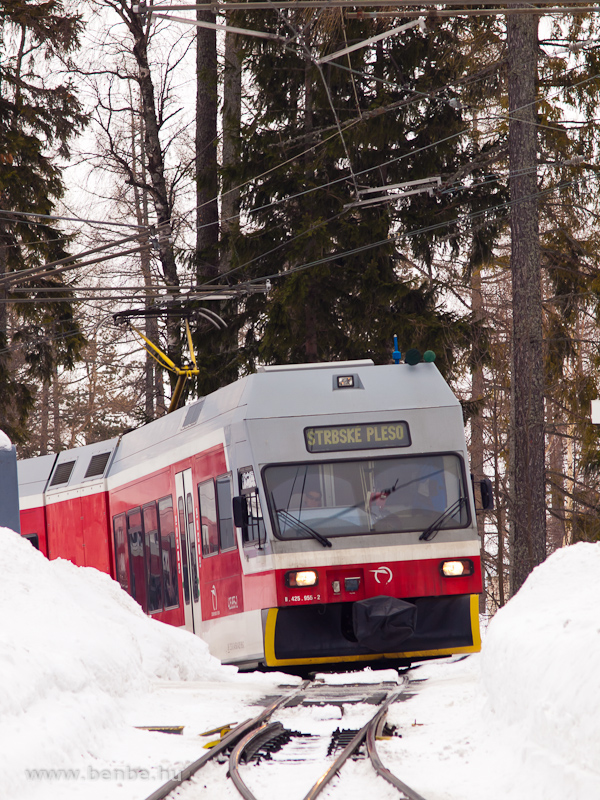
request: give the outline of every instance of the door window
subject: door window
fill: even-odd
[[[205,557],[217,552],[219,548],[219,542],[214,481],[211,479],[198,484],[198,490],[201,524],[202,552]]]
[[[114,546],[116,570],[116,577],[122,589],[130,594],[129,575],[129,556],[126,538],[126,515],[123,513],[113,517],[113,524]]]
[[[188,561],[187,536],[184,502],[183,497],[178,497],[178,517],[180,537],[180,541],[182,565],[182,579],[184,594],[184,601],[187,606],[190,602],[189,576]]]
[[[191,492],[186,494],[186,511],[190,551],[191,571],[191,576],[193,596],[194,601],[198,601],[200,597],[199,590],[198,563],[198,559],[196,543],[196,537],[194,517],[193,501]]]
[[[162,610],[163,603],[162,569],[161,558],[160,541],[158,527],[157,503],[153,502],[143,507],[143,520],[146,560],[148,595],[148,609],[150,613]]]
[[[160,527],[164,597],[164,609],[179,607],[177,558],[173,506],[172,496],[168,496],[158,501],[158,507]]]
[[[129,558],[131,586],[131,595],[140,605],[146,613],[148,609],[144,544],[141,510],[138,508],[131,511],[127,512],[127,531]]]

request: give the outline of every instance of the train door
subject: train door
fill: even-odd
[[[182,583],[185,618],[185,628],[200,633],[201,611],[201,604],[199,580],[199,559],[194,512],[192,481],[192,472],[190,468],[175,475],[177,500],[177,510],[182,566]]]
[[[204,620],[211,621],[244,611],[240,557],[235,529],[233,522],[231,474],[224,474],[214,478],[210,478],[198,484],[198,495],[200,511],[203,558],[202,567],[202,586]],[[213,630],[205,628],[205,636],[215,653],[221,653],[220,648],[223,643],[219,641],[220,634]]]

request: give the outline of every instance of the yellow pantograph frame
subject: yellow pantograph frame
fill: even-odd
[[[177,383],[175,387],[167,414],[177,409],[185,383],[191,377],[200,373],[197,364],[189,324],[186,318],[185,322],[186,332],[192,367],[177,367],[173,361],[139,329],[129,322],[129,324],[132,330],[145,342],[144,349],[160,366],[177,375],[178,379]]]

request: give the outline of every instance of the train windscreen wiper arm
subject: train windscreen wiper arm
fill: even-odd
[[[430,525],[423,531],[419,537],[419,540],[428,541],[436,535],[446,519],[460,510],[466,499],[465,497],[461,496],[453,503]]]
[[[292,523],[321,543],[325,547],[332,547],[332,542],[328,539],[317,532],[286,510],[282,509],[278,509],[276,514],[280,515],[283,520],[289,523]]]

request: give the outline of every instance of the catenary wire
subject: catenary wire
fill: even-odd
[[[256,279],[248,282],[250,284],[269,279],[284,278],[292,274],[332,260],[361,252],[396,241],[404,236],[408,238],[429,230],[433,227],[440,227],[461,222],[461,217],[459,219],[411,232],[407,234],[397,235],[381,241],[340,253],[336,253],[319,260],[295,267],[283,273],[275,273],[269,276],[264,276],[260,279]],[[468,219],[502,208],[511,206],[514,202],[509,202],[497,206],[488,208],[471,215],[466,215],[462,219]],[[56,341],[80,335],[80,331],[76,330],[51,337],[46,337],[48,341]],[[577,179],[549,188],[535,196],[547,194],[577,183]],[[21,342],[0,350],[0,354],[11,353],[23,348],[25,344]],[[91,301],[87,298],[77,302],[83,304],[91,305]],[[518,202],[522,202],[529,198],[523,198]],[[98,299],[107,299],[103,297]]]
[[[48,215],[39,213],[15,211],[0,209],[0,215],[11,216],[33,217],[58,221],[70,221],[92,225],[96,224],[111,227],[121,227],[137,229],[144,231],[153,226],[139,225],[131,223],[125,223],[111,222],[107,220],[94,220],[77,217],[72,217],[57,215]],[[32,223],[35,224],[44,224],[42,223]]]
[[[410,156],[443,143],[469,132],[470,128],[466,128],[454,134],[438,140],[418,149],[394,158],[380,164],[356,173],[356,177],[390,165]],[[265,172],[229,190],[228,192],[237,190],[258,180],[268,174],[300,158],[335,137],[335,133],[299,154],[271,168]],[[271,207],[282,204],[303,195],[350,179],[350,174],[341,178],[301,192],[286,198],[282,198],[260,207],[248,210],[244,213],[253,214]],[[515,109],[503,116],[497,117],[505,122],[509,121],[515,113],[522,110],[530,105],[534,105],[542,100],[549,100],[559,95],[566,87],[562,88],[548,98],[540,98],[529,104],[524,105]],[[598,74],[581,81],[568,88],[573,89],[599,78]],[[481,133],[480,137],[492,136],[501,129],[501,123],[490,131]],[[200,209],[215,199],[215,198],[185,212],[182,218]],[[531,123],[542,128],[557,129],[553,126],[548,126],[543,123]],[[224,221],[236,220],[243,214],[237,214]],[[576,66],[565,72],[565,75],[580,68]],[[350,124],[357,124],[364,120],[357,118]],[[449,84],[438,91],[445,89],[454,84]],[[421,98],[414,98],[415,102]],[[211,225],[216,223],[207,223]]]
[[[43,215],[24,212],[3,212],[9,215],[12,213],[19,215],[25,216],[40,217],[44,217],[50,219],[61,219],[70,221],[85,222],[91,224],[104,224],[115,225],[123,227],[131,227],[144,230],[144,229],[148,230],[148,226],[142,226],[130,224],[120,223],[107,223],[106,221],[92,220],[85,220],[79,217],[60,217],[57,215]],[[352,169],[352,165],[348,156],[348,162],[350,167],[351,175],[323,185],[322,187],[314,187],[306,191],[290,197],[291,198],[284,198],[281,200],[275,202],[274,204],[278,204],[287,201],[303,194],[323,188],[334,183],[342,182],[349,180],[351,176],[356,186],[356,177]],[[243,268],[254,261],[269,254],[273,251],[268,251],[270,252],[257,257],[250,262],[235,269],[239,269]],[[332,102],[331,103],[332,109],[335,115],[338,128],[338,132],[340,132],[339,129],[340,125],[338,117]],[[22,280],[25,276],[23,276],[18,273],[14,273],[10,276],[13,281],[18,274],[18,280]],[[253,209],[252,208],[251,213],[255,213],[265,208],[269,207],[269,205]],[[373,167],[358,174],[364,174],[364,172],[368,172],[381,167],[385,165],[378,165],[377,167]],[[579,84],[575,84],[573,88],[581,84],[598,77],[599,76],[593,76],[593,78],[589,78]],[[414,155],[414,151],[412,153],[404,155],[392,160],[392,162],[401,158],[407,157],[409,155]],[[294,237],[294,238],[285,243],[283,243],[274,249],[278,249],[298,237]],[[298,37],[300,35],[293,26],[289,25]],[[83,255],[79,253],[79,255],[71,257],[72,259],[79,258]],[[88,263],[75,266],[86,266],[95,262],[88,262]],[[304,235],[310,231],[306,231],[297,235],[300,236]],[[429,145],[430,147],[441,142],[437,142]],[[309,149],[309,151],[314,150],[314,146]],[[516,109],[511,113],[513,113],[521,109]],[[296,156],[293,160],[297,159],[300,156]],[[365,78],[369,78],[369,76],[365,75]],[[109,247],[112,245],[107,245],[104,247]],[[44,267],[36,269],[46,269]],[[331,102],[331,98],[329,94],[329,98]],[[359,118],[356,122],[360,122]],[[255,178],[252,180],[256,180],[259,178]],[[445,190],[450,192],[450,189]],[[248,183],[253,182],[249,181]],[[345,141],[344,144],[345,147]],[[44,277],[46,276],[42,275]]]
[[[275,273],[248,281],[250,284],[255,282],[287,277],[292,274],[312,267],[327,263],[338,258],[343,258],[398,241],[404,238],[409,239],[419,235],[481,217],[491,212],[501,210],[523,202],[534,197],[540,197],[568,187],[578,183],[578,178],[546,189],[533,195],[522,198],[517,201],[510,201],[449,220],[406,233],[396,234],[385,239],[346,251],[330,254],[330,255],[303,265],[299,265],[283,272]],[[490,224],[498,222],[498,218],[490,220]]]
[[[179,11],[210,10],[216,13],[223,13],[228,10],[264,10],[287,9],[321,9],[355,7],[380,7],[387,8],[394,7],[400,10],[404,8],[418,7],[459,6],[478,6],[483,7],[496,4],[497,0],[438,0],[283,0],[272,2],[266,0],[255,2],[224,2],[218,0],[213,3],[206,3],[163,5],[147,4],[144,12],[150,14],[155,10],[166,11]],[[505,0],[506,11],[512,6],[518,7],[522,6],[522,0]],[[535,0],[536,4],[540,6],[555,4],[556,0]],[[575,6],[587,5],[589,0],[574,0]]]
[[[247,281],[247,286],[273,279],[288,277],[293,274],[340,258],[344,258],[404,239],[410,239],[418,235],[476,219],[492,212],[508,208],[535,197],[541,197],[563,189],[578,183],[578,179],[574,179],[543,190],[515,201],[510,201],[483,209],[476,212],[415,230],[407,233],[395,234],[385,239],[370,243],[357,248],[332,254],[308,263],[291,268],[283,272],[273,273],[269,275]],[[13,302],[56,302],[57,298],[40,299],[26,298],[20,299],[0,298],[0,303]],[[117,299],[131,299],[130,295],[122,295],[108,298],[104,296],[98,300]],[[70,300],[70,302],[90,302],[89,297],[81,301],[77,299]],[[490,219],[490,224],[498,222],[500,218]],[[200,285],[199,289],[210,284],[208,282]],[[177,299],[186,300],[185,296]]]

